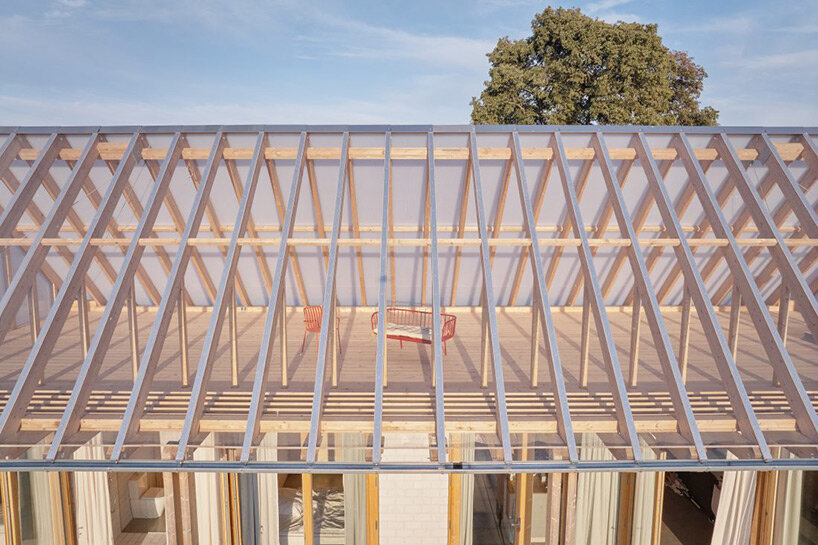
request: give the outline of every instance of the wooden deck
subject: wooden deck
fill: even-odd
[[[530,312],[526,309],[500,310],[498,320],[510,429],[518,442],[523,432],[550,443],[556,438],[557,424],[547,354],[540,342],[539,386],[530,388]],[[338,358],[339,388],[330,388],[328,372],[322,424],[324,432],[371,431],[374,412],[374,369],[376,338],[370,333],[370,311],[363,309],[341,311],[341,354]],[[480,315],[475,310],[457,310],[457,331],[444,360],[445,415],[447,432],[495,433],[494,387],[480,388]],[[595,332],[592,326],[588,390],[579,385],[581,312],[555,309],[554,317],[574,431],[616,434],[617,428],[613,399]],[[239,387],[232,387],[228,329],[223,332],[201,424],[202,431],[244,432],[264,315],[259,309],[238,310]],[[317,335],[308,334],[304,353],[298,354],[303,334],[301,309],[288,309],[288,388],[282,388],[279,345],[275,347],[261,431],[307,432],[315,378]],[[431,386],[430,346],[388,341],[388,386],[384,395],[384,431],[434,431],[434,391]],[[737,434],[731,406],[694,313],[687,386],[695,417],[707,445],[746,444]],[[771,370],[749,318],[743,313],[737,362],[762,429],[782,444],[801,444],[787,399],[771,382]],[[82,362],[77,316],[70,317],[21,426],[24,431],[48,432],[56,428]],[[132,384],[127,318],[122,316],[83,418],[83,431],[118,431]],[[646,322],[642,324],[638,387],[627,388],[637,432],[669,437],[664,444],[678,444],[677,420]],[[181,386],[178,334],[175,319],[163,350],[158,373],[140,424],[142,432],[179,432],[191,391]],[[787,347],[813,401],[818,406],[816,347],[798,313],[792,312]],[[4,403],[31,346],[28,327],[18,327],[8,336],[0,357],[0,407]],[[608,312],[624,377],[628,374],[631,322],[630,312],[616,309]],[[188,310],[191,381],[199,362],[200,344],[210,318],[210,310]],[[142,308],[138,315],[140,346],[144,345],[156,311]],[[678,346],[680,312],[671,310],[663,314],[674,346]],[[89,313],[93,332],[101,313],[95,309]],[[719,311],[719,317],[726,331],[729,312]]]

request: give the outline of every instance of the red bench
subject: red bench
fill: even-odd
[[[433,337],[432,332],[433,312],[391,307],[386,309],[385,323],[387,339],[400,340],[401,349],[403,341],[426,344],[431,344]],[[456,325],[456,316],[441,313],[441,340],[444,346],[444,355],[446,352],[446,341],[454,337]],[[378,320],[378,311],[371,315],[371,326],[373,334],[377,334]]]

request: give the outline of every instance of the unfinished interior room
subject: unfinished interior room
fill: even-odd
[[[0,278],[0,495],[4,544],[203,544],[359,545],[818,544],[818,128],[547,126],[286,126],[0,127]]]

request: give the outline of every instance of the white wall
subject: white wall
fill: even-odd
[[[447,534],[448,476],[441,474],[381,474],[379,482],[380,534],[380,542],[384,545],[438,545],[446,542]],[[424,434],[385,434],[385,450],[382,458],[382,462],[428,462],[430,453],[428,436]]]

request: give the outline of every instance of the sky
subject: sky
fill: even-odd
[[[517,40],[530,34],[530,20],[549,3],[526,0],[460,0],[456,1],[232,0],[0,0],[0,125],[221,124],[338,124],[468,124],[471,98],[479,94],[488,75],[487,54],[503,35]],[[688,51],[708,72],[702,103],[718,108],[722,125],[818,125],[818,0],[779,3],[753,0],[597,0],[564,4],[601,19],[656,23],[667,47]]]

